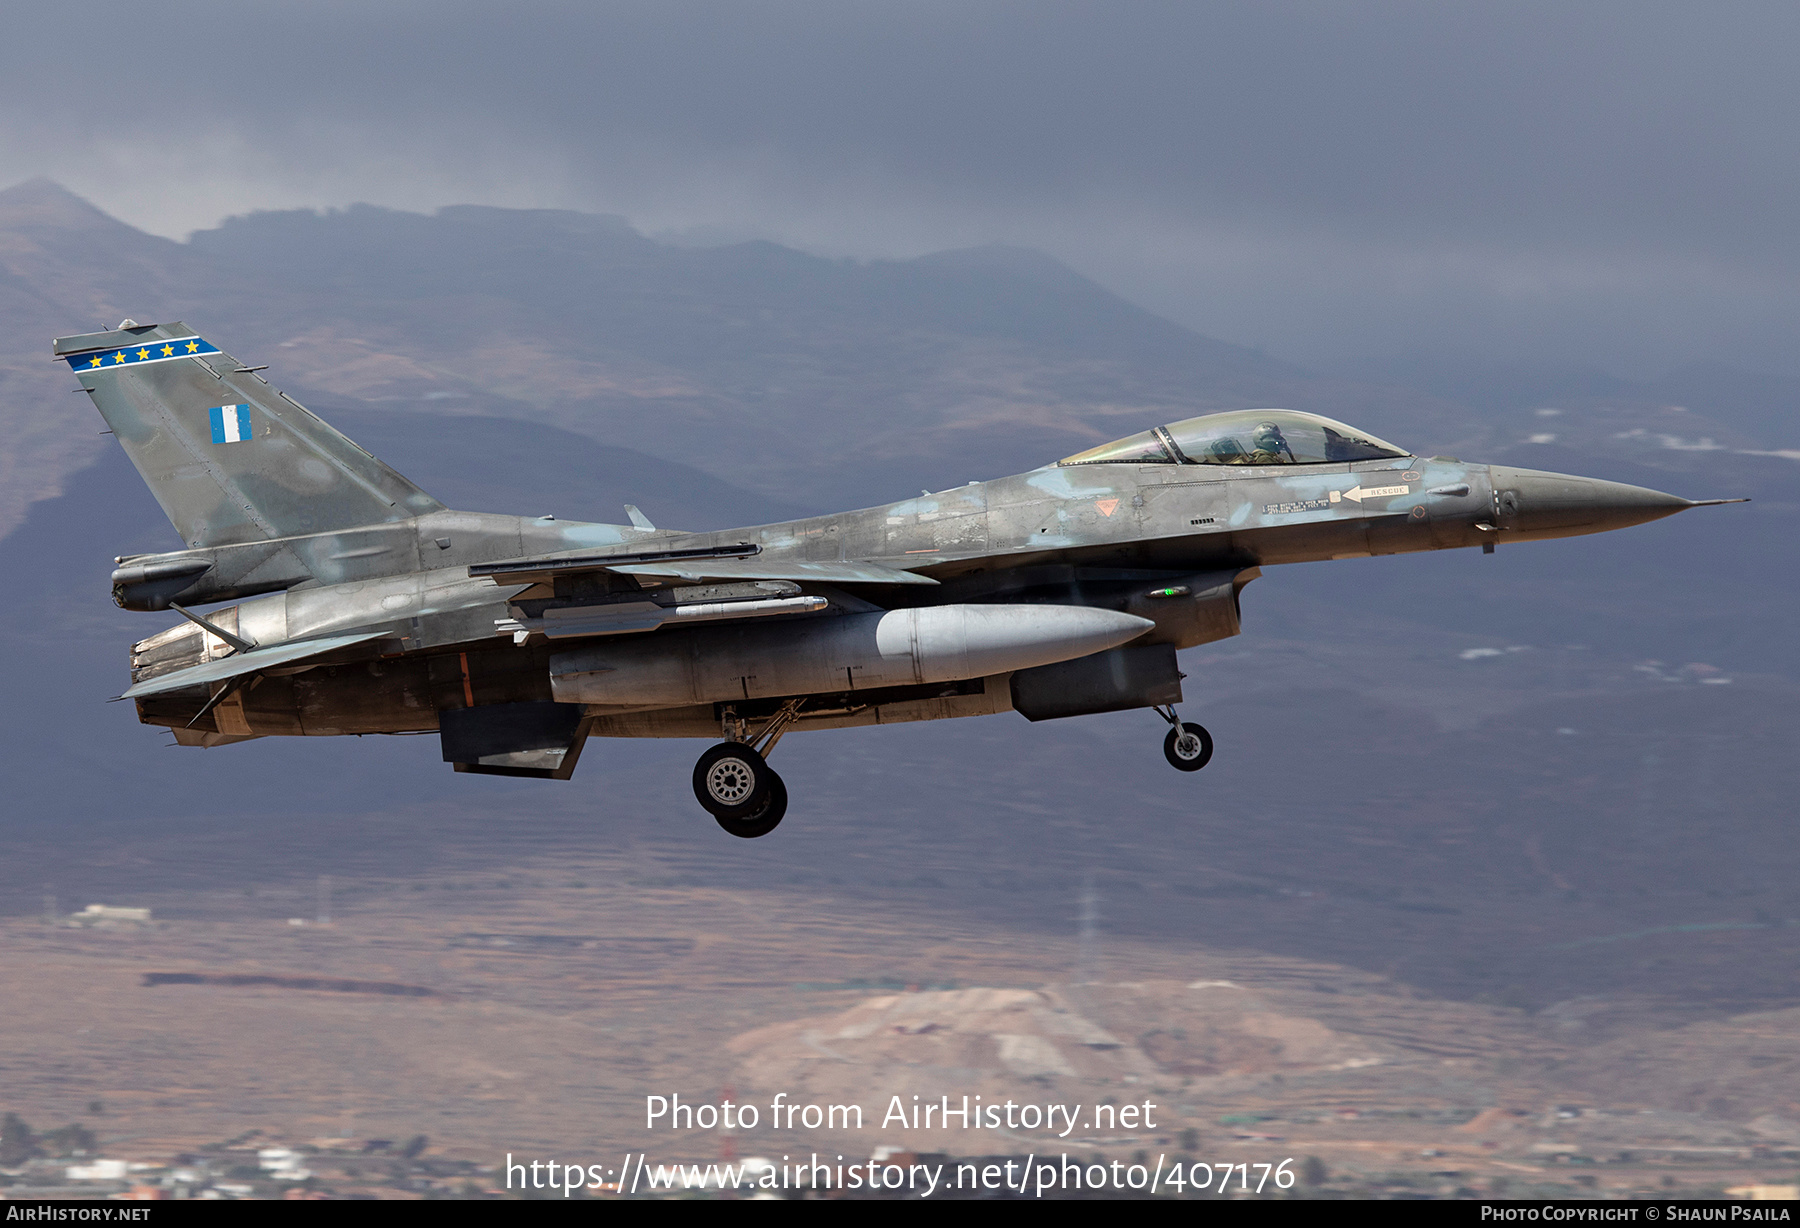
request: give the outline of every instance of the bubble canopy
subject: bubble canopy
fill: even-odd
[[[1104,463],[1245,465],[1324,464],[1363,460],[1407,457],[1410,453],[1345,424],[1317,415],[1289,410],[1263,409],[1221,413],[1188,419],[1133,435],[1068,457],[1057,463],[1064,466]]]

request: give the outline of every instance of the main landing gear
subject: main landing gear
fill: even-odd
[[[726,740],[704,752],[692,773],[695,797],[727,833],[742,838],[758,838],[774,830],[785,815],[789,798],[783,781],[765,760],[797,713],[801,702],[793,699],[783,706],[754,737],[746,737],[746,722],[729,713],[722,724]]]
[[[1212,758],[1214,746],[1210,733],[1200,724],[1189,722],[1181,722],[1172,705],[1155,709],[1171,727],[1164,739],[1164,754],[1169,763],[1179,770],[1192,772],[1204,768]]]

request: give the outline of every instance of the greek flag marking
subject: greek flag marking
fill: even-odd
[[[212,442],[216,444],[245,441],[254,437],[249,406],[244,404],[214,407],[209,409]]]

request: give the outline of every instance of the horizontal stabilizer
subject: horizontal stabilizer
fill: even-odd
[[[353,645],[389,636],[390,632],[378,631],[318,639],[296,641],[239,653],[192,667],[161,675],[137,684],[125,691],[121,698],[135,699],[219,682],[277,667],[288,666]]]

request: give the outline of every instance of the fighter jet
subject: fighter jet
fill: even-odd
[[[1328,417],[1276,408],[1223,412],[1157,426],[1023,473],[839,514],[711,533],[658,529],[633,506],[621,526],[451,510],[187,326],[124,323],[53,342],[182,537],[183,549],[116,558],[113,600],[130,611],[174,611],[183,620],[132,645],[130,698],[142,723],[171,728],[179,745],[213,747],[269,736],[438,733],[443,758],[461,772],[569,780],[590,737],[714,738],[692,771],[695,798],[731,836],[763,837],[784,818],[788,788],[767,760],[786,732],[1017,712],[1030,721],[1148,708],[1168,724],[1163,750],[1173,768],[1196,772],[1213,757],[1211,733],[1182,717],[1178,651],[1238,634],[1241,590],[1271,565],[1441,549],[1497,546],[1613,530],[1716,502],[1580,477],[1422,456]]]

